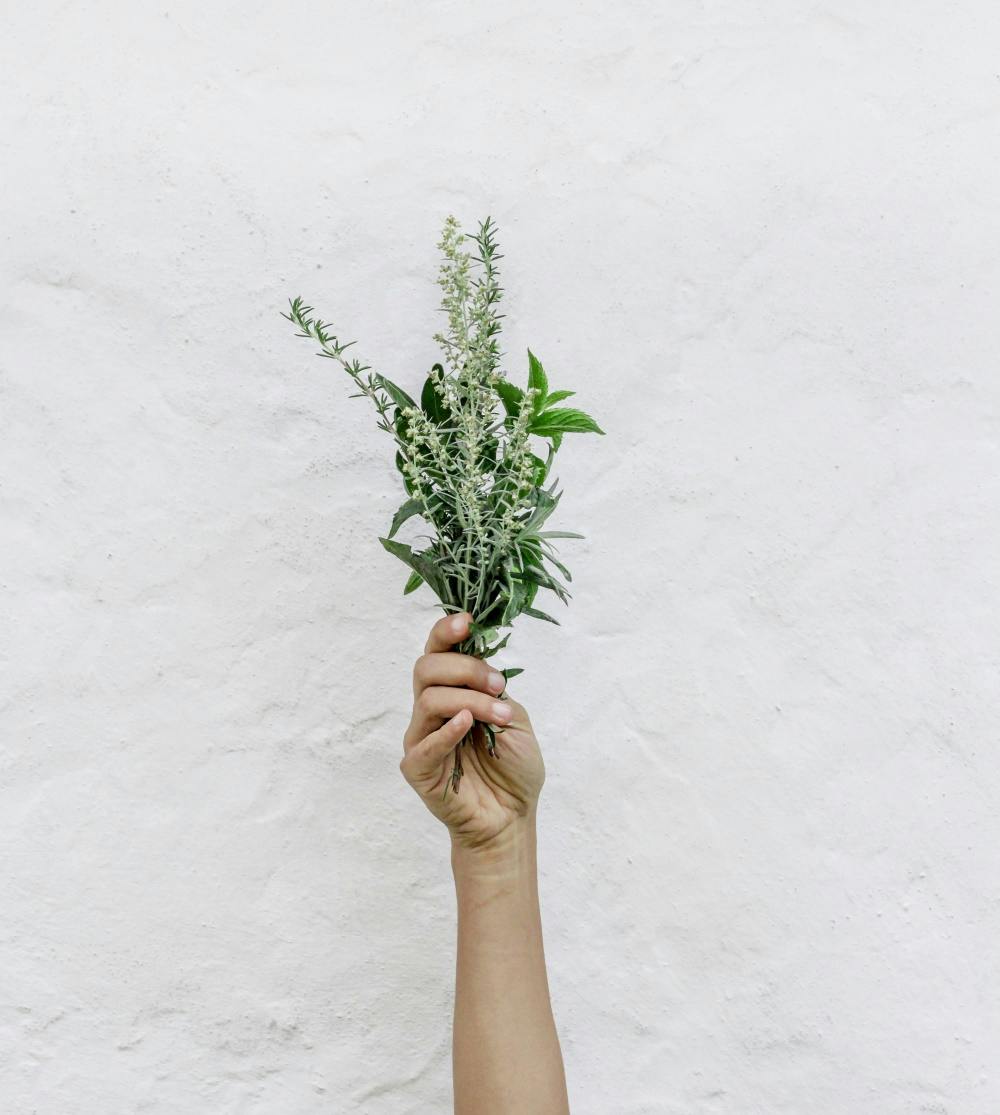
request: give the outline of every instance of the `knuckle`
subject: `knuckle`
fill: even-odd
[[[415,682],[421,683],[427,678],[428,664],[428,655],[424,654],[417,658],[413,668],[413,677]]]
[[[418,711],[422,716],[427,717],[434,715],[438,702],[437,690],[433,687],[428,687],[423,689],[417,698],[415,704]]]

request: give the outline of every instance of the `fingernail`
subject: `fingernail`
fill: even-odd
[[[509,706],[500,702],[495,702],[492,710],[494,721],[498,721],[502,723],[508,722],[511,718],[511,710]]]
[[[494,671],[490,671],[488,675],[488,685],[490,689],[498,694],[503,692],[506,683],[503,675]]]
[[[454,632],[459,633],[466,627],[466,618],[462,615],[458,615],[453,618],[451,622],[451,627]]]

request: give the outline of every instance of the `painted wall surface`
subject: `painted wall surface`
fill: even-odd
[[[736,0],[604,3],[119,3],[4,5],[0,38],[0,355],[3,663],[0,682],[0,1109],[6,1115],[419,1114],[449,1111],[454,914],[446,838],[398,775],[411,665],[435,613],[428,597],[401,598],[403,570],[376,544],[400,498],[386,445],[334,366],[317,360],[278,315],[288,295],[305,294],[379,370],[413,386],[434,359],[436,242],[444,215],[497,218],[505,252],[510,374],[524,378],[528,344],[608,430],[607,438],[566,441],[559,526],[588,534],[565,548],[577,595],[561,629],[524,620],[507,661],[528,668],[515,687],[538,726],[550,772],[541,813],[541,886],[553,994],[576,1115],[988,1115],[1000,1112],[1000,606],[1000,330],[1000,11],[993,2]]]

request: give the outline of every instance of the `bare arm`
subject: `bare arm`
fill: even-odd
[[[414,672],[414,715],[404,741],[403,773],[434,814],[449,827],[458,907],[458,946],[453,1055],[456,1115],[568,1115],[569,1109],[561,1053],[551,1009],[544,956],[537,887],[535,818],[544,772],[540,751],[525,710],[513,700],[497,701],[504,680],[478,659],[449,652],[467,634],[468,615],[438,621]],[[474,719],[502,726],[493,758],[480,741],[463,748],[464,773],[456,793],[443,794],[450,774],[450,755]]]

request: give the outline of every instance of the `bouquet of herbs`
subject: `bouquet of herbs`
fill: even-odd
[[[559,622],[535,605],[540,589],[567,603],[570,572],[557,556],[554,540],[583,536],[544,528],[562,496],[551,476],[553,461],[566,433],[604,433],[586,412],[561,404],[575,392],[551,389],[542,363],[528,350],[528,383],[522,388],[509,381],[501,368],[499,255],[495,224],[488,217],[474,234],[464,234],[454,217],[448,217],[439,246],[443,256],[438,279],[446,325],[434,338],[442,350],[442,362],[432,366],[416,402],[404,389],[347,353],[353,342],[345,343],[297,297],[285,317],[320,347],[319,355],[336,361],[375,408],[378,427],[394,439],[396,464],[408,497],[396,513],[382,545],[411,569],[403,593],[428,585],[447,613],[470,612],[474,621],[459,650],[486,659],[506,646],[510,634],[501,634],[520,615]],[[404,522],[419,516],[429,529],[419,550],[395,539]],[[496,755],[496,728],[483,723],[487,750]],[[458,746],[450,785],[456,790],[463,770]],[[502,671],[508,679],[522,670],[509,668]]]

